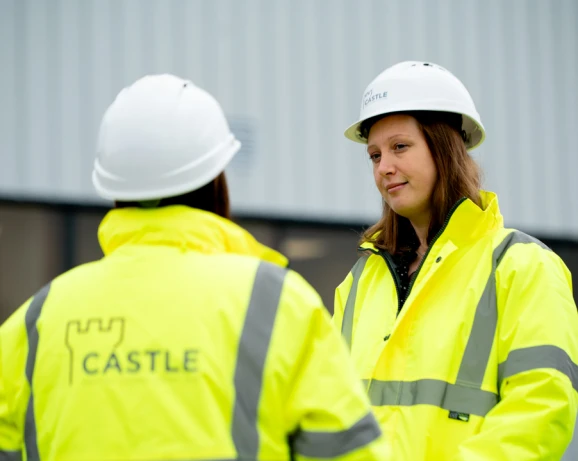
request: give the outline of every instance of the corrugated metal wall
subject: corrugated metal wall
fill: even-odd
[[[449,69],[465,82],[477,103],[488,132],[487,142],[474,155],[484,167],[487,187],[498,192],[507,224],[541,234],[578,236],[578,149],[575,139],[578,122],[578,3],[574,0],[390,0],[275,0],[0,0],[0,195],[91,202],[96,200],[90,180],[96,133],[100,117],[118,90],[146,73],[169,72],[188,77],[219,98],[246,147],[229,170],[234,205],[238,211],[254,214],[326,220],[371,221],[377,217],[380,203],[362,147],[343,139],[342,130],[357,117],[360,98],[367,83],[384,68],[403,59],[431,60]]]

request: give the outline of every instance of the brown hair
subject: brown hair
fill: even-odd
[[[224,171],[208,184],[198,189],[178,196],[161,199],[156,207],[175,205],[183,205],[211,212],[228,219],[231,219],[229,196],[227,183]],[[143,202],[115,202],[115,208],[139,207],[143,208]]]
[[[442,227],[453,206],[462,198],[468,198],[481,207],[481,199],[479,191],[481,186],[481,170],[468,153],[464,141],[465,133],[462,132],[462,116],[458,114],[429,111],[413,111],[404,113],[415,118],[426,141],[437,170],[438,178],[431,195],[432,216],[428,233],[428,245]],[[392,254],[415,249],[416,235],[409,220],[395,213],[384,200],[382,218],[363,233],[361,243],[369,242],[379,249],[385,250]],[[377,116],[363,122],[360,128],[361,135],[367,139],[371,127],[385,116]]]

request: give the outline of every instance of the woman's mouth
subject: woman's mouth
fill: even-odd
[[[405,182],[401,183],[396,183],[390,184],[386,186],[386,190],[389,194],[394,193],[402,189],[407,183],[408,182]]]

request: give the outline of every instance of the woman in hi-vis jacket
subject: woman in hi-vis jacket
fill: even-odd
[[[367,145],[367,155],[372,163],[375,183],[384,200],[381,220],[362,235],[359,260],[336,290],[334,320],[350,347],[359,377],[363,380],[375,412],[396,460],[510,461],[559,460],[572,438],[578,405],[578,316],[572,293],[570,273],[559,257],[537,239],[503,225],[496,194],[481,189],[479,168],[467,152],[483,143],[485,132],[475,105],[464,85],[447,70],[433,63],[402,62],[384,71],[370,83],[362,98],[360,119],[344,132],[347,138]]]

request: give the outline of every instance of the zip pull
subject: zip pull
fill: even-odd
[[[388,340],[390,338],[391,334],[388,335],[384,337],[384,342]]]

